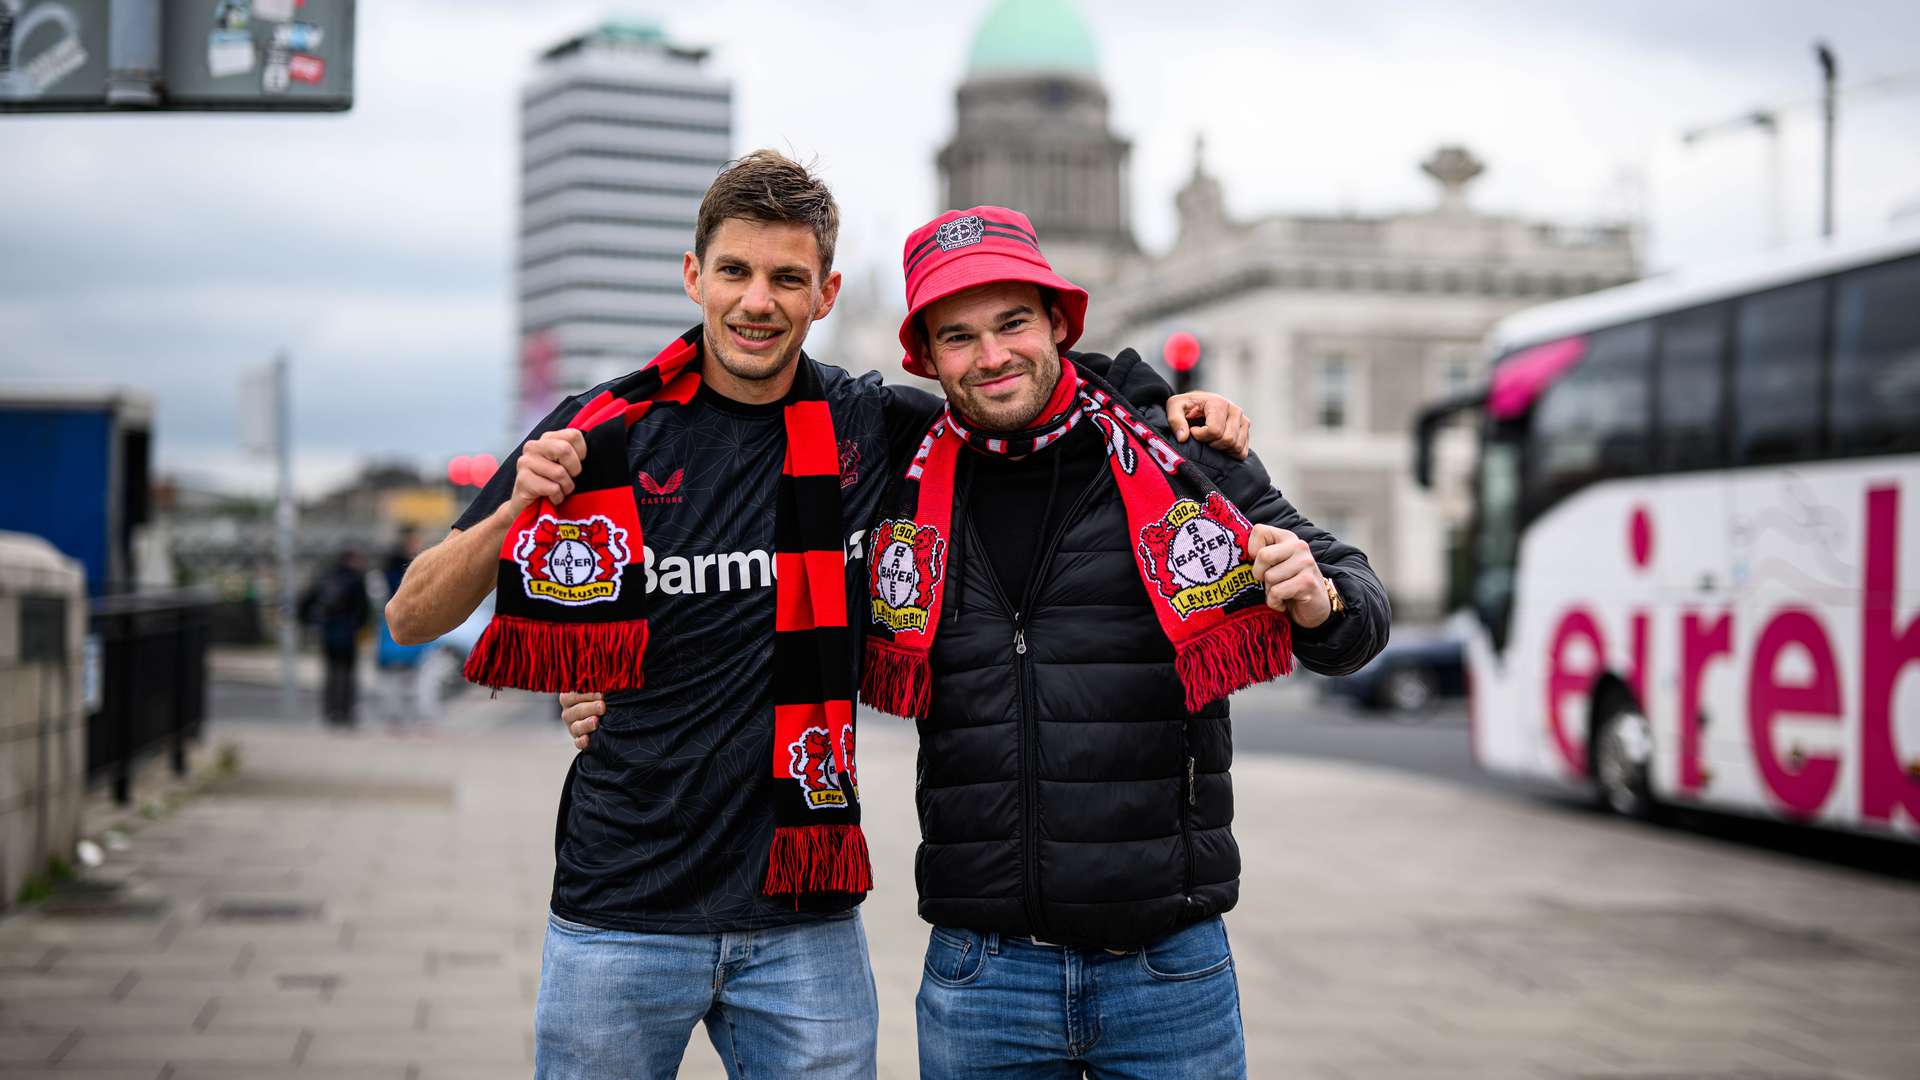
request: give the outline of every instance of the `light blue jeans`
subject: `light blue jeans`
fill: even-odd
[[[537,1080],[675,1077],[694,1026],[702,1022],[731,1079],[803,1077],[831,1080],[873,1080],[876,1074],[877,1000],[864,930],[856,910],[817,921],[763,930],[720,934],[649,934],[592,928],[549,915],[535,1023]]]
[[[959,1080],[963,1078],[1095,1078],[1101,1080],[1229,1080],[1246,1077],[1244,1035],[1232,958],[1222,920],[1216,917],[1175,932],[1131,952],[1038,945],[1029,940],[940,927],[932,929],[917,1006],[921,1080]]]

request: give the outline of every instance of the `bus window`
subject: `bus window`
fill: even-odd
[[[1839,278],[1836,306],[1832,412],[1835,449],[1840,454],[1867,454],[1920,448],[1920,317],[1920,258],[1909,259],[1852,273]]]
[[[1536,409],[1529,459],[1529,506],[1536,511],[1584,486],[1602,479],[1644,472],[1648,462],[1647,447],[1650,421],[1648,370],[1653,344],[1653,322],[1639,322],[1591,334],[1586,355],[1579,364],[1548,388]]]
[[[1727,310],[1718,306],[1678,314],[1662,322],[1659,359],[1655,367],[1655,394],[1660,428],[1656,446],[1656,471],[1671,471],[1721,467],[1724,463],[1725,429],[1722,423],[1722,368]]]
[[[1821,351],[1827,282],[1812,281],[1755,295],[1740,301],[1736,319],[1736,354],[1734,368],[1734,410],[1735,460],[1740,464],[1803,460],[1820,456],[1820,385]]]

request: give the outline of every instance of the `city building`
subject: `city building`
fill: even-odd
[[[656,23],[611,21],[546,49],[521,92],[522,183],[518,265],[520,353],[514,431],[529,427],[561,397],[635,369],[692,322],[682,286],[682,254],[690,248],[700,198],[732,153],[732,88],[706,67],[707,50],[670,43]]]

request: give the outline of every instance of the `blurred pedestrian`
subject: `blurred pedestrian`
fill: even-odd
[[[395,733],[416,730],[430,723],[437,715],[439,694],[433,683],[433,666],[425,662],[438,640],[402,645],[394,638],[383,611],[378,616],[378,634],[375,649],[378,704],[388,730]],[[412,525],[401,527],[379,570],[376,603],[381,609],[398,590],[406,570],[422,547],[417,531]]]
[[[397,592],[406,570],[422,548],[417,529],[411,525],[402,525],[396,534],[395,540],[383,560],[381,573],[384,583],[384,591],[379,599],[382,604]]]
[[[349,547],[341,552],[333,564],[318,576],[300,600],[299,613],[302,621],[317,628],[323,658],[322,715],[327,725],[348,728],[354,726],[357,692],[357,661],[360,633],[369,623],[372,608],[365,579],[365,560],[357,550]]]

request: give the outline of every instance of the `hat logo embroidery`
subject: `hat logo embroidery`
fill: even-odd
[[[946,223],[940,226],[936,233],[936,242],[944,252],[982,242],[984,236],[982,219],[976,215],[970,215]]]

